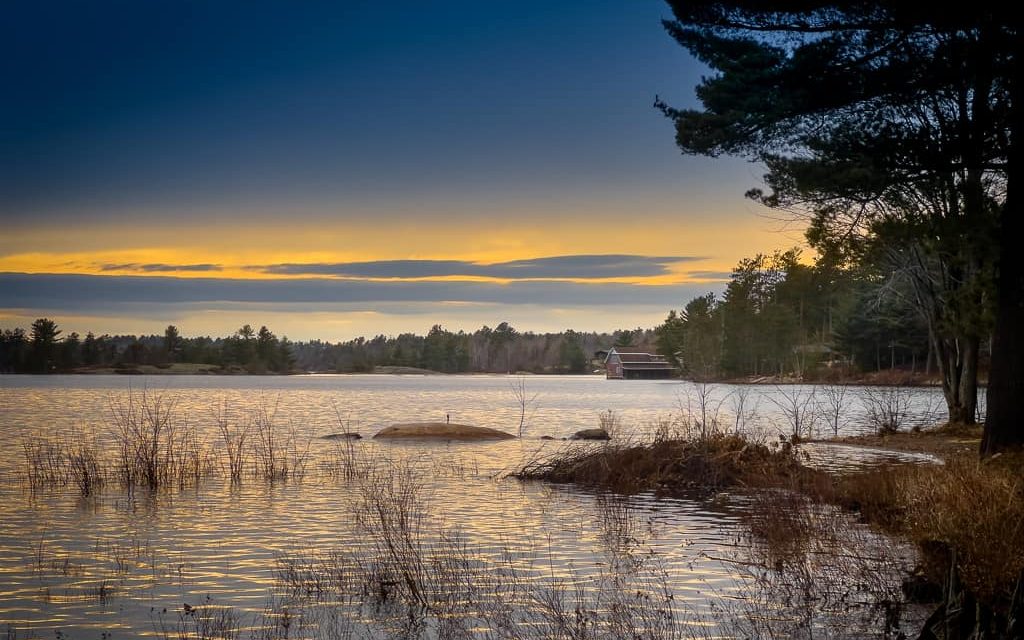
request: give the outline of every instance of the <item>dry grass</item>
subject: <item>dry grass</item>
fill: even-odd
[[[934,574],[941,574],[951,561],[950,554],[955,551],[957,573],[964,586],[981,602],[996,606],[1010,599],[1014,586],[1024,569],[1024,476],[1008,466],[954,458],[941,467],[924,469],[909,475],[902,484],[906,513],[904,531],[924,552]]]
[[[947,600],[941,609],[944,616],[956,616],[965,633],[1005,634],[1007,621],[1024,614],[1019,595],[1024,578],[1024,454],[1008,455],[982,462],[971,455],[955,455],[942,464],[889,466],[831,478],[831,482],[804,486],[806,493],[791,504],[777,504],[761,513],[768,515],[754,527],[774,552],[784,556],[819,534],[808,534],[801,522],[801,500],[833,504],[857,516],[860,522],[913,544],[919,557],[918,578],[931,585],[930,592],[945,592]]]
[[[938,583],[945,581],[954,550],[959,580],[982,602],[997,605],[1001,599],[1008,599],[1024,567],[1024,454],[999,456],[996,460],[980,461],[971,456],[953,456],[940,465],[886,466],[865,472],[835,477],[829,485],[817,485],[812,493],[814,499],[835,504],[858,514],[862,522],[913,541],[921,551],[930,576]]]
[[[831,475],[805,467],[794,449],[784,442],[775,447],[718,432],[702,437],[664,440],[646,444],[574,447],[553,458],[533,462],[516,474],[520,478],[591,485],[623,493],[652,490],[666,494],[691,494],[694,490],[706,492],[729,487],[756,488],[747,523],[761,551],[753,564],[762,568],[765,585],[802,585],[796,594],[811,600],[839,597],[822,593],[822,585],[834,578],[836,593],[858,593],[874,606],[888,633],[898,627],[905,597],[891,588],[895,583],[875,534],[864,533],[862,542],[871,543],[873,552],[857,552],[826,524],[853,518],[860,524],[912,545],[921,562],[918,571],[934,585],[957,585],[950,597],[974,607],[965,624],[991,634],[1005,632],[1006,619],[1024,616],[1021,592],[1024,587],[1024,454],[1007,454],[979,463],[971,446],[968,454],[951,455],[944,464],[886,466],[846,475]],[[846,559],[815,578],[805,573],[783,576],[783,569],[829,556]],[[975,437],[975,429],[949,427],[927,434],[907,434],[906,438],[958,441]],[[859,587],[849,592],[841,592],[842,577],[856,572]],[[947,451],[963,451],[963,447],[948,446]],[[769,632],[765,629],[751,629],[755,635]]]
[[[715,434],[696,440],[675,439],[628,445],[579,446],[568,449],[554,457],[531,462],[514,475],[520,479],[591,485],[623,493],[652,490],[665,494],[679,495],[744,486],[789,486],[793,484],[814,483],[819,473],[801,464],[798,454],[786,442],[775,446],[750,441],[736,434]]]

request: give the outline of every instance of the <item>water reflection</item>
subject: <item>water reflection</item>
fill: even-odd
[[[735,558],[742,533],[735,504],[725,500],[701,502],[639,495],[619,502],[577,488],[511,481],[503,476],[531,456],[546,455],[565,444],[538,440],[540,434],[561,437],[595,425],[598,413],[611,407],[638,438],[685,401],[678,383],[609,382],[592,378],[530,378],[539,402],[522,440],[471,444],[381,443],[370,440],[336,443],[315,438],[338,428],[338,415],[366,436],[393,422],[450,414],[459,421],[511,430],[519,419],[506,377],[411,377],[348,376],[285,378],[163,378],[144,381],[174,398],[176,410],[211,447],[218,437],[215,407],[228,407],[233,420],[244,421],[256,402],[274,402],[280,422],[309,441],[310,467],[322,471],[341,447],[386,469],[411,468],[422,513],[420,541],[430,549],[461,548],[478,568],[506,568],[531,587],[529,598],[570,598],[583,592],[605,612],[614,602],[596,597],[602,584],[622,572],[616,563],[632,558],[646,569],[629,588],[644,593],[664,592],[689,622],[713,620],[722,597],[740,593],[745,580],[724,558]],[[126,492],[114,485],[84,498],[72,486],[29,488],[12,475],[23,457],[24,438],[41,433],[91,439],[106,447],[112,443],[109,407],[130,392],[124,377],[0,377],[0,462],[9,476],[0,489],[0,618],[26,635],[83,634],[125,638],[160,634],[198,623],[182,606],[228,605],[242,627],[266,623],[269,597],[282,606],[298,607],[282,578],[282,563],[324,558],[334,551],[354,563],[380,556],[380,542],[359,518],[367,512],[368,487],[380,491],[391,484],[367,482],[365,475],[314,473],[286,482],[231,482],[224,473],[183,489]],[[335,592],[306,612],[341,636],[353,619],[384,638],[402,619],[359,609],[348,592]],[[856,464],[858,453],[819,445],[807,449],[819,464]],[[784,417],[769,412],[743,417],[745,428],[784,430]],[[725,416],[729,393],[724,386],[718,411]],[[343,614],[327,604],[343,600],[351,607]],[[915,403],[931,403],[934,392],[925,389]]]

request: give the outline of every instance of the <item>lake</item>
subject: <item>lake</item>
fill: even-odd
[[[683,500],[642,495],[619,499],[572,487],[520,482],[506,476],[528,460],[574,446],[556,439],[596,425],[609,410],[620,438],[646,439],[684,415],[770,440],[793,433],[796,418],[803,433],[832,434],[825,391],[807,386],[702,386],[676,381],[610,381],[590,376],[573,377],[312,375],[287,377],[163,376],[0,376],[0,621],[17,637],[500,637],[548,637],[558,625],[556,613],[589,612],[582,621],[611,634],[620,611],[670,615],[680,623],[670,637],[740,634],[719,621],[735,615],[736,603],[753,603],[758,582],[746,567],[749,536],[741,522],[747,499],[742,495]],[[127,490],[112,483],[86,497],[71,483],[27,483],[24,471],[27,450],[42,439],[70,448],[84,442],[105,456],[117,446],[114,411],[140,401],[144,392],[149,403],[158,398],[178,426],[209,452],[222,446],[219,418],[241,428],[257,413],[271,418],[304,471],[276,483],[251,477],[233,483],[221,473],[155,491]],[[385,443],[368,438],[392,422],[447,420],[517,432],[522,418],[522,439],[488,443]],[[882,391],[851,386],[840,404],[840,435],[873,430]],[[889,397],[904,413],[902,428],[940,420],[941,393],[936,389],[913,389]],[[806,450],[816,464],[843,468],[904,458],[895,454],[817,445]],[[406,506],[406,555],[382,562],[382,549],[395,551],[387,514],[373,512],[397,503]],[[807,628],[855,631],[849,620],[824,611]],[[416,596],[428,590],[415,617],[390,592]],[[342,431],[359,432],[365,440],[338,443],[318,437]],[[361,461],[360,473],[339,472],[339,462]],[[406,566],[415,566],[415,580],[402,578]],[[877,543],[861,531],[861,543]]]

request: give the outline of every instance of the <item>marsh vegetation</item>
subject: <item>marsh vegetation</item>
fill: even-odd
[[[540,440],[553,421],[543,413],[582,395],[578,385],[561,400],[556,383],[525,382],[536,411],[523,423],[524,438],[487,444],[382,443],[345,437],[322,441],[321,434],[369,433],[365,418],[334,393],[324,395],[314,419],[292,395],[247,389],[236,395],[141,391],[97,395],[89,390],[60,410],[86,399],[98,408],[92,423],[71,419],[55,428],[24,431],[6,449],[3,516],[16,528],[3,532],[1,563],[13,581],[3,596],[17,617],[11,633],[23,638],[94,630],[125,638],[144,631],[171,638],[545,638],[819,636],[895,635],[917,629],[934,607],[912,603],[900,584],[912,571],[944,566],[944,555],[927,556],[918,538],[882,521],[902,522],[911,507],[892,501],[909,479],[853,490],[854,476],[840,483],[812,463],[811,446],[794,440],[784,412],[774,413],[774,431],[765,432],[757,408],[777,406],[747,386],[723,395],[721,386],[672,387],[662,411],[639,420],[630,408],[594,410],[574,425],[568,412],[560,436],[580,426],[604,427],[614,437],[603,443]],[[486,383],[508,404],[501,418],[515,431],[523,409],[504,378],[467,382],[477,394]],[[508,476],[564,469],[568,460],[577,471],[553,482],[520,481]],[[65,391],[31,388],[32,393],[56,399]],[[860,390],[850,389],[850,406],[859,407]],[[962,550],[960,562],[975,562]]]

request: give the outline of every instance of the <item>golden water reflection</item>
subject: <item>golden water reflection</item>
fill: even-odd
[[[353,555],[372,552],[371,542],[356,521],[362,495],[357,481],[314,472],[338,445],[315,437],[339,429],[338,415],[347,426],[368,435],[387,423],[444,411],[485,426],[507,427],[518,419],[508,398],[508,380],[502,378],[406,379],[370,376],[351,378],[205,378],[167,381],[178,410],[213,445],[216,440],[212,408],[227,403],[241,420],[254,401],[273,404],[279,421],[310,439],[310,473],[292,481],[269,483],[250,478],[236,484],[218,476],[185,488],[151,492],[110,487],[91,497],[80,497],[72,486],[30,489],[16,474],[22,440],[39,432],[111,442],[109,406],[129,392],[124,378],[4,378],[0,401],[4,481],[0,483],[0,620],[20,631],[18,637],[51,636],[58,630],[74,638],[109,633],[111,638],[159,636],[174,626],[185,603],[229,605],[248,621],[258,619],[278,586],[274,575],[279,559],[340,550]],[[592,379],[535,381],[545,407],[533,416],[526,439],[477,444],[381,443],[366,439],[350,444],[362,459],[415,470],[424,512],[423,536],[431,539],[454,530],[478,561],[494,567],[512,565],[528,580],[593,585],[608,570],[608,511],[600,496],[569,487],[519,482],[503,475],[525,460],[568,445],[536,439],[543,433],[560,437],[594,424],[595,407],[619,410],[642,435],[644,420],[678,405],[678,385],[615,385]],[[699,626],[715,618],[715,603],[737,592],[741,576],[724,559],[735,559],[742,531],[732,502],[664,499],[643,495],[629,498],[630,553],[657,558],[658,569],[677,608]],[[820,450],[813,454],[825,461],[830,455]]]

